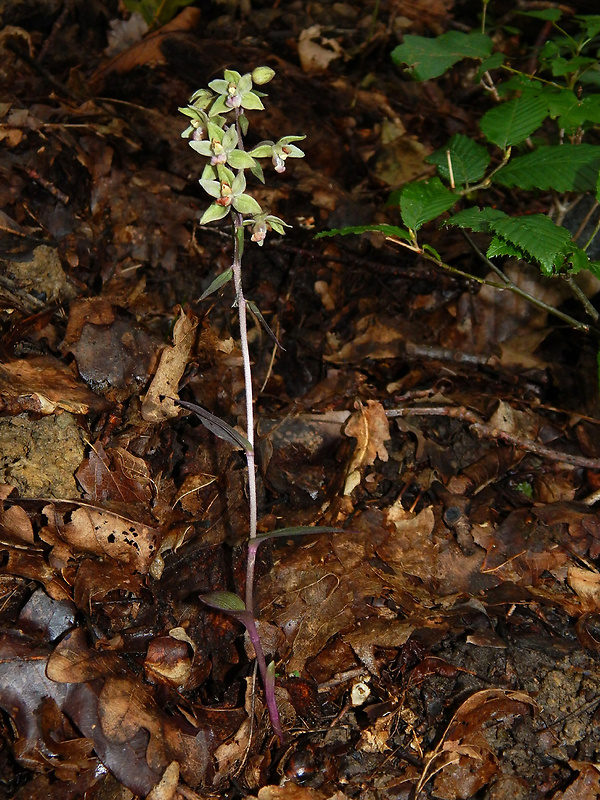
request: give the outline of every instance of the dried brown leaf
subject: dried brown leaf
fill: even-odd
[[[158,422],[178,416],[180,412],[174,403],[172,398],[178,398],[178,386],[188,361],[198,321],[194,316],[187,316],[181,308],[180,314],[175,324],[173,332],[173,345],[165,347],[161,353],[160,360],[156,373],[147,392],[142,404],[142,418],[148,422]]]

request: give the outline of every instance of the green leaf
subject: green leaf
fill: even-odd
[[[525,190],[538,189],[546,190],[551,189],[563,193],[569,191],[582,193],[595,191],[600,168],[600,146],[589,144],[567,144],[543,146],[532,152],[514,158],[494,175],[494,181],[508,187],[516,186]]]
[[[315,236],[316,239],[338,235],[361,234],[368,232],[380,232],[385,234],[386,236],[399,238],[409,242],[412,241],[409,232],[399,227],[387,224],[371,224],[373,225],[353,226],[347,226],[342,228],[319,232]]]
[[[267,322],[256,304],[252,301],[248,299],[247,304],[252,313],[255,315],[277,347],[282,351],[285,352],[285,348],[283,348],[275,334]]]
[[[549,114],[545,103],[539,95],[524,91],[522,95],[499,105],[489,110],[480,121],[480,128],[488,140],[503,149],[521,142],[537,130]]]
[[[516,12],[523,16],[554,22],[558,21],[562,15],[562,11],[558,8],[547,8],[547,9],[528,11],[529,12],[522,11]]]
[[[251,91],[246,93],[242,96],[241,105],[243,109],[250,110],[264,110],[264,106],[258,95]]]
[[[135,0],[124,0],[124,4],[128,11],[141,13],[145,21],[150,25],[161,26],[173,19],[179,9],[188,5],[194,0],[163,0],[163,2],[152,2],[148,3]]]
[[[462,228],[468,228],[476,232],[488,233],[492,230],[491,222],[508,217],[504,212],[488,207],[484,207],[483,209],[475,208],[466,209],[455,214],[446,221],[445,225],[450,226],[450,225]]]
[[[496,52],[482,62],[475,76],[477,81],[481,80],[481,77],[487,72],[502,66],[505,60],[505,55],[500,52]]]
[[[571,239],[570,231],[556,225],[552,220],[541,214],[522,216],[494,220],[491,225],[495,233],[525,252],[530,258],[539,263],[545,275],[551,275],[559,255],[565,255],[566,248]]]
[[[486,253],[487,258],[492,258],[498,256],[509,256],[521,259],[525,258],[524,252],[511,243],[497,236],[495,236],[490,243]]]
[[[223,591],[216,591],[199,595],[199,599],[207,605],[213,608],[227,612],[239,612],[247,610],[245,604],[239,596],[231,592]]]
[[[272,538],[286,538],[291,536],[317,534],[334,533],[348,533],[352,531],[340,528],[324,526],[295,526],[258,534],[256,538],[261,541]]]
[[[249,153],[252,157],[259,158],[268,157],[272,155],[274,142],[270,141],[261,143],[252,149]]]
[[[600,15],[578,15],[574,18],[579,22],[581,22],[585,30],[586,37],[591,39],[597,36],[600,32]]]
[[[571,273],[576,274],[580,272],[580,271],[589,269],[590,261],[586,252],[581,248],[574,246],[572,251],[569,255],[569,257],[572,267]]]
[[[258,202],[250,195],[246,194],[240,194],[242,195],[235,196],[232,203],[237,212],[244,214],[251,214],[253,215],[262,213],[262,209]]]
[[[467,137],[461,134],[455,134],[449,141],[446,146],[434,152],[426,161],[436,165],[440,174],[446,181],[450,180],[449,160],[452,166],[452,175],[456,185],[463,185],[473,183],[482,178],[489,163],[490,156],[486,148]]]
[[[197,404],[173,398],[171,398],[175,404],[180,406],[192,412],[198,416],[203,425],[215,435],[220,438],[248,452],[252,452],[253,448],[248,440],[231,426],[219,418]]]
[[[400,202],[401,213],[404,224],[410,229],[416,231],[425,223],[434,219],[454,205],[460,199],[442,184],[439,178],[433,178],[427,181],[420,181],[407,184],[402,191]]]
[[[235,169],[251,169],[258,163],[246,152],[237,149],[228,154],[227,163]]]
[[[224,72],[224,77],[227,82],[237,84],[242,77],[241,73],[235,70],[226,69]]]
[[[408,34],[404,38],[404,42],[392,51],[391,57],[395,64],[406,64],[416,80],[423,81],[438,77],[443,74],[455,64],[465,58],[485,59],[491,54],[492,46],[492,38],[478,32],[465,33],[456,31],[451,31],[434,38],[427,38]]]
[[[230,209],[228,206],[223,206],[213,203],[205,211],[200,220],[201,225],[222,219],[229,213]]]
[[[206,290],[201,294],[200,300],[203,300],[219,289],[233,278],[233,269],[230,267],[214,279]]]

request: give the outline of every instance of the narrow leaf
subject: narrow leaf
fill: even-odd
[[[256,537],[257,540],[263,541],[267,539],[303,535],[333,533],[349,533],[350,531],[340,528],[324,526],[295,526],[263,533],[259,533]]]
[[[227,612],[242,612],[246,611],[246,606],[242,599],[237,595],[231,592],[223,591],[216,591],[200,595],[199,599],[207,605],[214,608]]]
[[[233,278],[233,269],[229,267],[229,269],[220,274],[214,279],[206,290],[201,294],[200,300],[203,300],[210,295],[219,289]]]
[[[285,352],[285,350],[278,340],[275,334],[256,305],[253,301],[248,300],[247,303],[248,306],[252,312],[258,319],[264,328],[267,333],[276,345],[281,351]]]
[[[352,226],[347,226],[342,228],[319,232],[315,236],[316,239],[337,235],[360,234],[368,232],[380,232],[385,234],[386,236],[399,238],[408,241],[412,241],[409,232],[399,227],[387,224],[372,224],[374,225]]]
[[[169,398],[176,404],[196,414],[200,419],[203,425],[215,435],[224,440],[251,453],[253,449],[248,440],[231,426],[216,416],[212,414],[197,404],[173,398]]]

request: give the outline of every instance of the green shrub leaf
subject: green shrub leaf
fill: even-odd
[[[421,81],[439,77],[455,64],[465,58],[484,59],[491,55],[492,41],[489,36],[476,32],[466,33],[451,31],[433,39],[412,35],[405,35],[403,43],[395,48],[391,54],[392,60],[399,65],[406,64],[415,79]]]
[[[491,109],[483,116],[480,122],[481,130],[489,141],[503,149],[521,142],[537,130],[548,115],[548,110],[545,102],[537,93],[525,92],[521,95]]]
[[[490,160],[490,155],[486,148],[467,137],[461,134],[455,134],[449,141],[446,146],[436,151],[425,160],[436,165],[441,176],[448,182],[451,178],[449,166],[449,160],[452,166],[452,176],[456,185],[462,185],[474,183],[482,178]]]
[[[420,181],[407,184],[402,191],[400,202],[401,213],[404,224],[410,229],[416,231],[425,223],[434,219],[454,205],[459,198],[442,184],[439,178],[433,178],[427,181]]]
[[[493,177],[495,181],[508,187],[516,186],[523,189],[553,189],[559,192],[573,191],[578,193],[595,192],[600,166],[600,146],[589,144],[565,144],[540,147],[533,152],[514,158]]]
[[[494,221],[490,224],[496,234],[511,243],[526,253],[535,261],[539,263],[545,275],[551,275],[559,257],[566,254],[567,244],[572,241],[570,232],[564,228],[558,226],[546,216],[539,214],[519,217],[508,217]]]
[[[504,212],[488,207],[484,207],[483,209],[475,208],[466,209],[455,214],[444,224],[449,225],[453,225],[462,228],[469,228],[475,232],[481,232],[486,233],[492,230],[491,226],[494,221],[506,218],[507,216]]]
[[[523,251],[515,246],[514,244],[505,240],[498,236],[494,236],[487,250],[486,254],[487,258],[492,258],[498,256],[506,256],[515,257],[521,259],[525,258]]]

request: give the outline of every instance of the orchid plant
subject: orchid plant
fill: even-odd
[[[233,279],[234,284],[243,364],[245,389],[246,433],[245,437],[227,423],[196,404],[183,401],[175,401],[198,416],[203,424],[217,436],[244,450],[247,464],[249,516],[249,542],[247,552],[246,585],[245,601],[231,592],[212,592],[201,597],[204,603],[233,616],[245,626],[254,648],[265,692],[265,698],[273,731],[281,743],[284,738],[275,697],[275,663],[267,665],[256,622],[253,599],[254,573],[258,546],[269,537],[338,531],[331,528],[299,527],[257,535],[257,498],[254,453],[254,429],[253,388],[246,319],[248,307],[266,324],[255,304],[245,298],[242,281],[242,260],[246,227],[250,229],[252,241],[262,247],[268,233],[273,231],[282,236],[289,225],[277,216],[268,213],[247,190],[246,171],[264,183],[264,173],[258,159],[270,158],[275,172],[284,173],[287,158],[300,158],[305,155],[294,143],[306,138],[302,135],[287,135],[276,141],[262,141],[250,150],[245,150],[244,139],[250,126],[246,112],[265,110],[261,98],[266,95],[255,88],[269,82],[275,74],[271,68],[263,66],[243,75],[233,70],[225,70],[223,78],[211,81],[206,89],[200,89],[192,95],[187,105],[179,109],[190,121],[182,136],[205,161],[199,184],[212,201],[202,215],[199,223],[204,224],[229,218],[232,226],[233,252],[232,266],[215,278],[202,296],[202,300]]]

